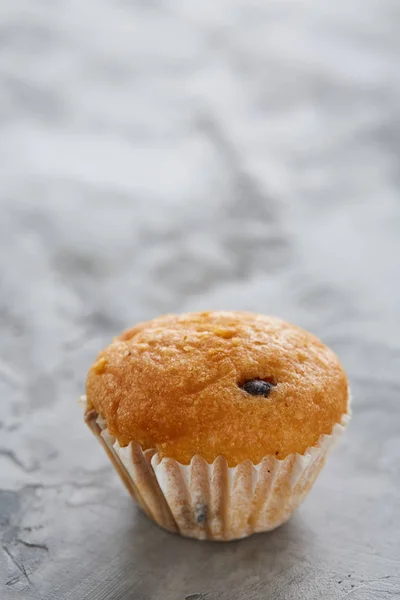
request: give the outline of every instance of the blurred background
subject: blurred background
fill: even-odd
[[[383,494],[364,505],[363,518],[383,529],[374,504],[395,497],[400,448],[396,425],[398,420],[400,216],[400,129],[399,28],[400,6],[397,0],[267,0],[147,0],[2,0],[0,6],[0,354],[0,472],[4,507],[9,511],[2,536],[10,555],[23,558],[28,579],[16,572],[17,582],[7,587],[9,594],[50,572],[48,553],[56,548],[65,565],[72,547],[81,542],[81,518],[64,507],[101,504],[128,511],[128,499],[100,483],[109,466],[82,424],[75,398],[83,392],[86,372],[101,347],[123,328],[161,313],[203,309],[245,309],[274,314],[312,330],[339,353],[351,379],[358,418],[340,451],[348,456],[345,474],[339,459],[332,459],[331,474],[319,488],[327,501],[353,480],[350,502],[377,484]],[[35,551],[16,542],[19,537],[49,549]],[[357,529],[364,546],[376,535],[375,528],[362,538],[363,521]],[[68,525],[54,524],[54,514],[63,509]],[[97,509],[79,513],[95,523]]]

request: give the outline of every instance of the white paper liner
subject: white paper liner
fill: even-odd
[[[280,461],[274,456],[266,456],[257,466],[248,460],[234,467],[228,467],[226,459],[220,455],[210,465],[199,455],[194,456],[188,466],[170,458],[161,458],[155,450],[142,451],[140,444],[132,442],[124,448],[109,434],[104,421],[93,411],[86,414],[86,422],[102,443],[128,490],[145,513],[162,527],[185,536],[199,539],[230,540],[246,537],[256,532],[272,530],[286,521],[307,495],[325,462],[327,455],[342,434],[350,418],[350,409],[343,415],[340,423],[335,425],[330,435],[322,435],[317,445],[308,449],[303,455],[293,453]]]

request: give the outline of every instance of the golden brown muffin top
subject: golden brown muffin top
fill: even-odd
[[[315,337],[302,329],[275,318],[244,312],[202,312],[164,316],[136,326],[123,333],[101,352],[88,374],[86,389],[89,410],[93,408],[106,420],[110,432],[123,447],[133,440],[139,442],[144,449],[154,448],[160,453],[187,465],[195,454],[200,454],[210,463],[219,455],[224,455],[231,467],[248,458],[257,465],[267,454],[282,459],[293,452],[304,453],[307,448],[316,444],[322,434],[329,434],[347,410],[348,388],[346,376],[335,354]],[[267,395],[252,395],[256,388]]]

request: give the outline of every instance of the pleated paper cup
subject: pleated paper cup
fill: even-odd
[[[143,450],[138,443],[132,442],[127,447],[121,447],[116,439],[109,434],[106,424],[95,411],[86,412],[85,419],[90,428],[103,446],[130,494],[144,512],[161,527],[186,537],[201,539],[225,541],[243,538],[257,532],[269,531],[284,523],[301,503],[311,488],[325,462],[327,455],[343,432],[350,418],[350,412],[343,415],[341,422],[335,425],[330,435],[322,435],[317,445],[309,448],[303,455],[293,453],[280,461],[273,455],[264,457],[256,466],[249,459],[234,467],[229,467],[225,458],[219,455],[211,465],[199,455],[194,456],[188,466],[170,458],[161,458],[155,450]]]

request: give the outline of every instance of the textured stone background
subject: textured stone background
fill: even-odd
[[[176,599],[372,600],[400,598],[400,473],[399,404],[400,143],[399,0],[270,0],[266,2],[242,0],[1,0],[0,7],[0,390],[0,597],[5,600]],[[82,421],[76,399],[83,389],[86,370],[101,346],[125,326],[163,312],[208,308],[243,308],[277,314],[313,330],[339,353],[351,379],[355,401],[353,424],[308,499],[291,522],[271,534],[225,545],[184,541],[159,530],[137,512]]]

